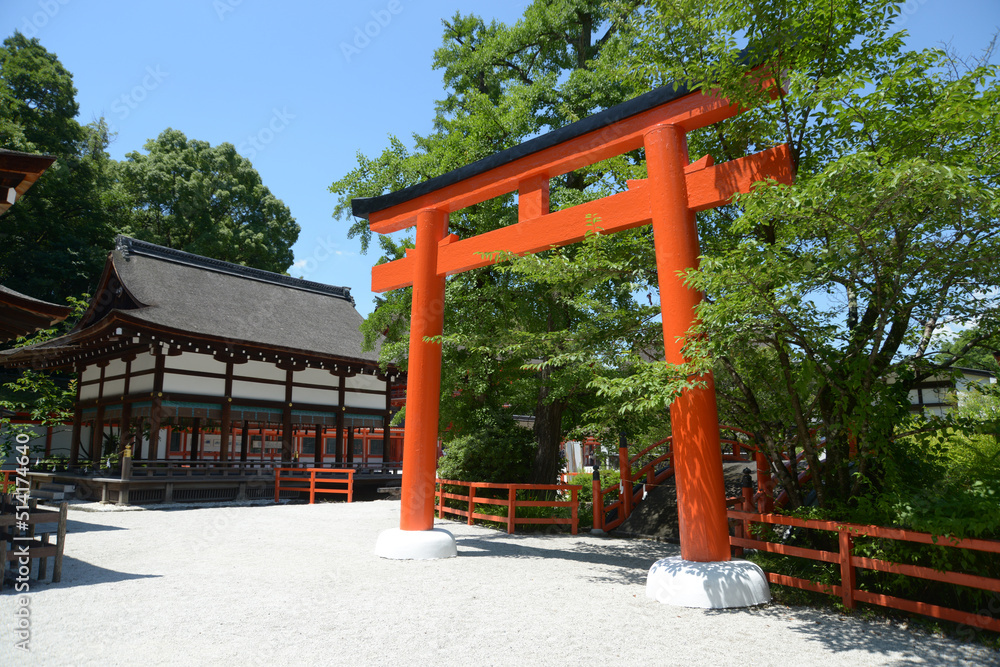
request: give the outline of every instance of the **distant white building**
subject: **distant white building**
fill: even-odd
[[[956,402],[961,403],[963,394],[968,391],[969,386],[973,384],[995,384],[997,380],[996,375],[989,371],[976,369],[956,368],[958,375],[944,374],[930,378],[914,386],[909,393],[911,411],[916,412],[922,411],[931,414],[941,416],[956,407]]]

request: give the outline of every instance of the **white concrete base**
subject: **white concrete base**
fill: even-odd
[[[700,562],[686,561],[679,557],[670,557],[657,561],[650,569],[647,577],[646,596],[665,604],[677,606],[716,609],[753,606],[769,602],[771,598],[765,573],[755,564],[745,560],[734,560],[726,562]]]
[[[435,528],[429,530],[409,531],[398,529],[385,530],[378,537],[375,549],[376,556],[391,559],[409,559],[416,560],[449,558],[457,556],[457,548],[455,539],[449,531],[443,529]]]

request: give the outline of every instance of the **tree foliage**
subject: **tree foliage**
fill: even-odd
[[[293,261],[291,246],[298,237],[299,229],[288,208],[264,186],[258,173],[247,159],[239,155],[232,144],[224,143],[214,147],[203,141],[191,140],[178,130],[168,129],[145,145],[145,153],[131,152],[119,166],[117,178],[129,204],[129,213],[121,231],[136,238],[193,253],[280,273],[285,271]]]
[[[55,57],[37,42],[16,34],[3,42],[0,55],[0,146],[13,150],[51,155],[58,159],[22,199],[4,215],[0,231],[0,283],[38,298],[61,302],[66,296],[82,294],[98,277],[113,236],[101,195],[110,185],[110,167],[105,150],[108,138],[106,128],[100,124],[83,127],[75,119],[78,110],[72,78]]]

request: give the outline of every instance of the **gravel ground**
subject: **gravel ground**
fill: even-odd
[[[7,588],[0,598],[1,654],[5,665],[499,665],[610,664],[679,665],[1000,665],[997,652],[881,622],[871,623],[819,610],[771,605],[752,609],[717,611],[669,607],[645,598],[646,571],[655,560],[677,552],[671,544],[580,535],[509,536],[489,529],[439,521],[457,537],[459,558],[437,561],[389,561],[372,555],[379,531],[398,526],[399,501],[165,509],[125,512],[71,512],[62,583],[30,583],[31,652],[12,651],[16,596]]]

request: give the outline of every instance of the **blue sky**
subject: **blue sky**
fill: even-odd
[[[516,21],[530,1],[362,0],[351,2],[266,2],[262,0],[101,0],[2,0],[0,16],[5,38],[16,30],[37,38],[74,76],[81,123],[105,116],[119,134],[109,151],[118,160],[170,126],[214,145],[228,141],[252,161],[270,190],[287,204],[302,228],[290,274],[330,284],[350,286],[363,316],[371,312],[370,271],[375,255],[361,255],[358,240],[345,237],[349,222],[331,218],[335,200],[327,186],[356,166],[356,153],[379,154],[392,133],[408,143],[412,134],[430,131],[434,101],[442,95],[441,73],[431,69],[433,51],[441,44],[441,20],[460,10],[507,22]],[[962,53],[979,50],[1000,26],[1000,0],[908,0],[899,24],[911,33],[912,46],[932,46],[951,41]]]

